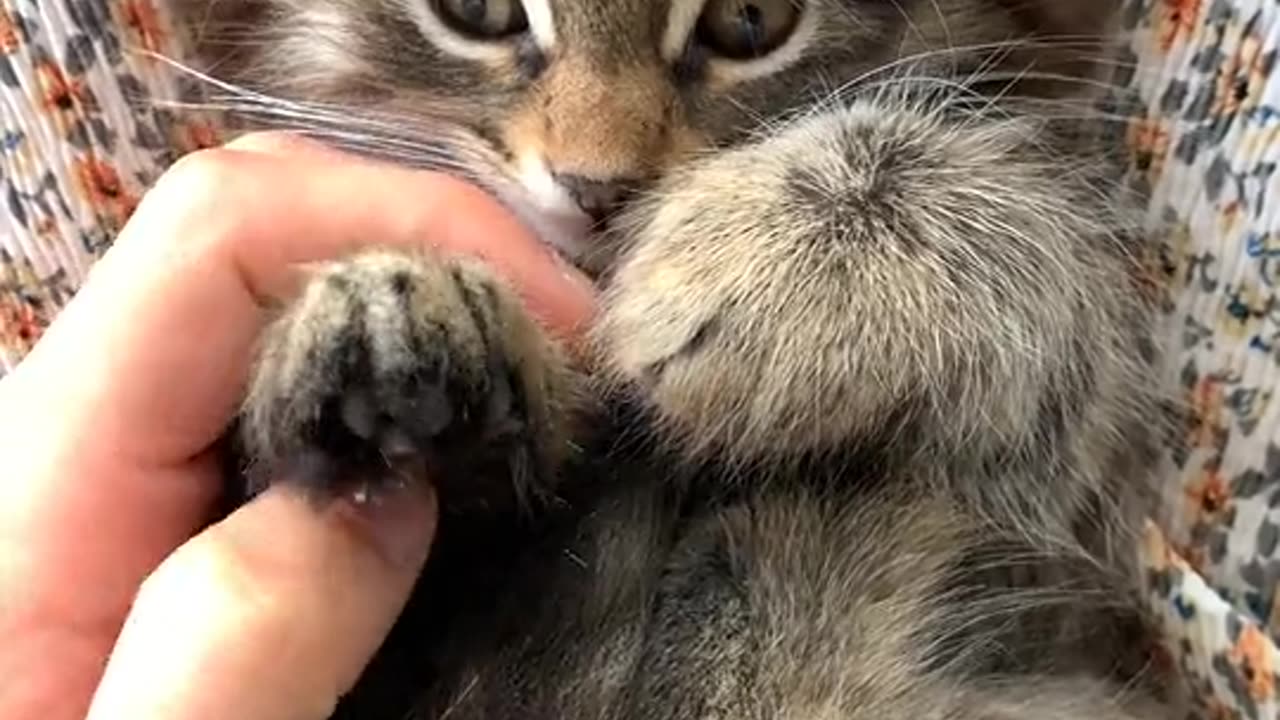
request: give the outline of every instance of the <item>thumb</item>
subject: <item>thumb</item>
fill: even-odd
[[[320,508],[289,485],[278,485],[178,549],[143,583],[111,657],[88,716],[89,720],[211,720],[231,717],[247,720],[321,720],[330,716],[338,699],[352,687],[399,615],[426,559],[437,521],[436,497],[426,484],[414,482],[359,505],[342,498]]]

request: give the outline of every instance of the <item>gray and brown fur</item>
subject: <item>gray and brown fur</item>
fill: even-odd
[[[363,718],[552,718],[1126,719],[1164,717],[1143,674],[1133,539],[1152,499],[1148,474],[1157,409],[1150,387],[1150,309],[1140,289],[1143,250],[1090,104],[1107,71],[1114,0],[1029,0],[807,0],[819,30],[794,63],[746,81],[691,42],[673,59],[659,54],[671,0],[561,0],[555,3],[557,43],[549,54],[522,38],[486,61],[457,59],[422,36],[399,0],[178,0],[207,71],[237,85],[300,105],[234,104],[252,123],[286,124],[385,158],[453,170],[509,196],[516,156],[536,150],[554,170],[626,186],[592,251],[573,259],[600,277],[604,301],[593,335],[592,372],[575,368],[484,269],[443,258],[373,253],[327,265],[268,333],[242,421],[251,461],[268,470],[306,462],[314,483],[369,475],[388,457],[427,458],[447,509],[438,550],[399,628],[339,715]]]

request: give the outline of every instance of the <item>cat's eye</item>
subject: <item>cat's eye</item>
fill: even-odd
[[[732,59],[745,60],[762,57],[780,47],[795,29],[801,13],[800,0],[708,0],[698,22],[698,40],[715,53]]]
[[[435,0],[436,12],[455,31],[480,39],[497,39],[525,32],[528,28],[528,23],[521,0]]]

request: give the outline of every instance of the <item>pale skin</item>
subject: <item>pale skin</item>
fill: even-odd
[[[367,164],[286,135],[254,135],[183,160],[156,185],[85,285],[18,370],[0,382],[0,646],[0,720],[213,720],[321,720],[356,680],[399,612],[430,550],[437,510],[428,479],[373,507],[342,499],[319,509],[280,484],[216,525],[204,527],[221,486],[212,446],[235,412],[251,364],[253,344],[275,303],[296,293],[306,262],[339,257],[376,241],[384,247],[427,248],[482,257],[525,298],[532,314],[569,342],[593,312],[587,281],[561,265],[482,192],[442,176]]]

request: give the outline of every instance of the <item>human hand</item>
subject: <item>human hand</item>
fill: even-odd
[[[398,247],[430,246],[483,257],[525,297],[532,313],[567,339],[590,316],[592,299],[584,280],[564,268],[482,192],[442,176],[368,164],[293,138],[266,134],[184,159],[148,194],[119,239],[21,366],[0,383],[0,452],[5,468],[0,487],[0,720],[91,720],[323,719],[358,676],[395,619],[426,557],[435,523],[434,495],[424,482],[370,508],[339,501],[320,511],[280,485],[202,533],[221,486],[213,444],[234,414],[246,381],[254,340],[267,319],[266,300],[286,298],[300,285],[299,263],[342,256],[371,240]]]

